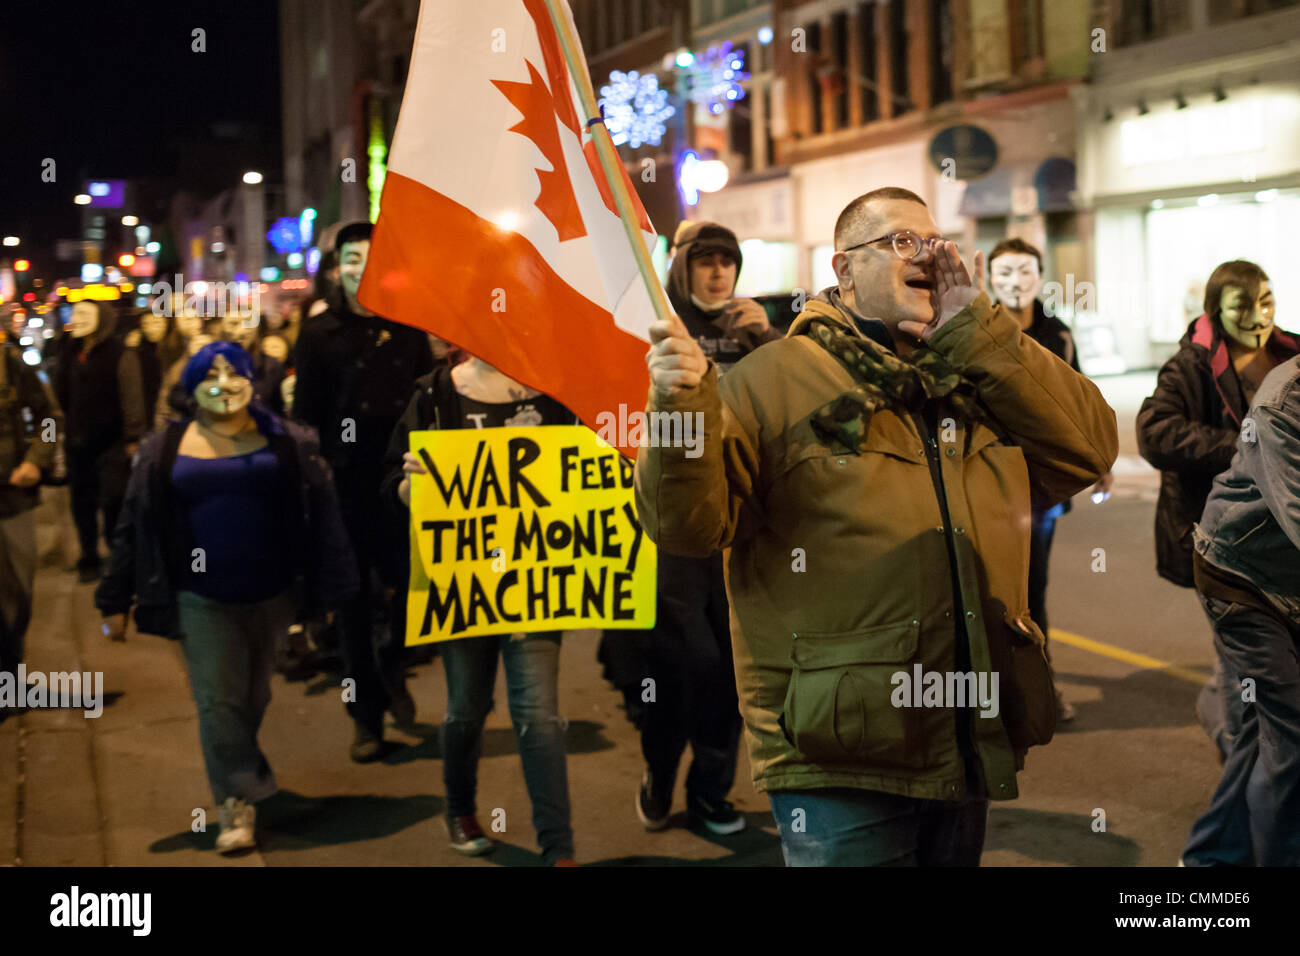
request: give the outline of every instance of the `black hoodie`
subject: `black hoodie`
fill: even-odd
[[[736,260],[738,277],[743,259],[736,237],[731,231],[715,223],[704,222],[690,225],[682,230],[677,237],[677,250],[668,274],[667,291],[671,305],[690,333],[698,342],[707,358],[713,360],[721,375],[752,350],[765,342],[781,338],[783,333],[767,324],[762,328],[746,323],[737,323],[735,316],[720,309],[707,311],[696,305],[691,296],[689,262],[692,257],[715,251],[724,251]]]

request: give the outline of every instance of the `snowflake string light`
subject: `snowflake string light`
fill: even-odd
[[[696,57],[687,71],[689,77],[690,97],[693,102],[703,105],[713,114],[720,114],[746,95],[742,84],[752,78],[744,69],[744,51],[736,48],[728,41],[721,45],[711,47],[703,54]]]
[[[629,144],[633,148],[638,148],[645,143],[658,146],[666,130],[666,122],[675,112],[675,108],[667,103],[668,92],[659,88],[657,76],[652,74],[642,75],[635,71],[627,72],[613,71],[610,75],[610,83],[601,89],[601,105],[605,123],[615,145]]]

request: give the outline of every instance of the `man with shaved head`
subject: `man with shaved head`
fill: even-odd
[[[1099,480],[1118,454],[1115,416],[1094,385],[1024,333],[1018,322],[983,294],[983,256],[975,255],[973,280],[953,243],[944,241],[922,198],[889,186],[861,195],[845,208],[834,227],[836,285],[810,301],[785,338],[745,356],[722,378],[678,320],[651,326],[649,411],[704,414],[703,454],[661,445],[641,449],[636,468],[637,508],[649,537],[672,554],[704,556],[725,549],[736,677],[755,787],[768,793],[788,865],[978,865],[989,799],[1013,799],[1027,749],[1051,739],[1057,714],[1041,635],[1028,612],[1030,488],[1057,502]]]

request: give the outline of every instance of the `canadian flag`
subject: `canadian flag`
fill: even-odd
[[[387,318],[427,330],[461,347],[523,383],[557,398],[593,428],[600,413],[644,406],[649,382],[645,357],[655,310],[598,159],[588,123],[545,0],[438,0],[422,3],[411,63],[360,298],[365,307]],[[653,229],[620,164],[648,248],[655,240]],[[551,0],[576,36],[565,0]]]

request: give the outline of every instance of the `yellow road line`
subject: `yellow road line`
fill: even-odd
[[[1050,632],[1050,640],[1059,642],[1133,665],[1140,668],[1159,670],[1170,675],[1198,685],[1205,685],[1209,679],[1206,675],[1112,645],[1053,628]]]

